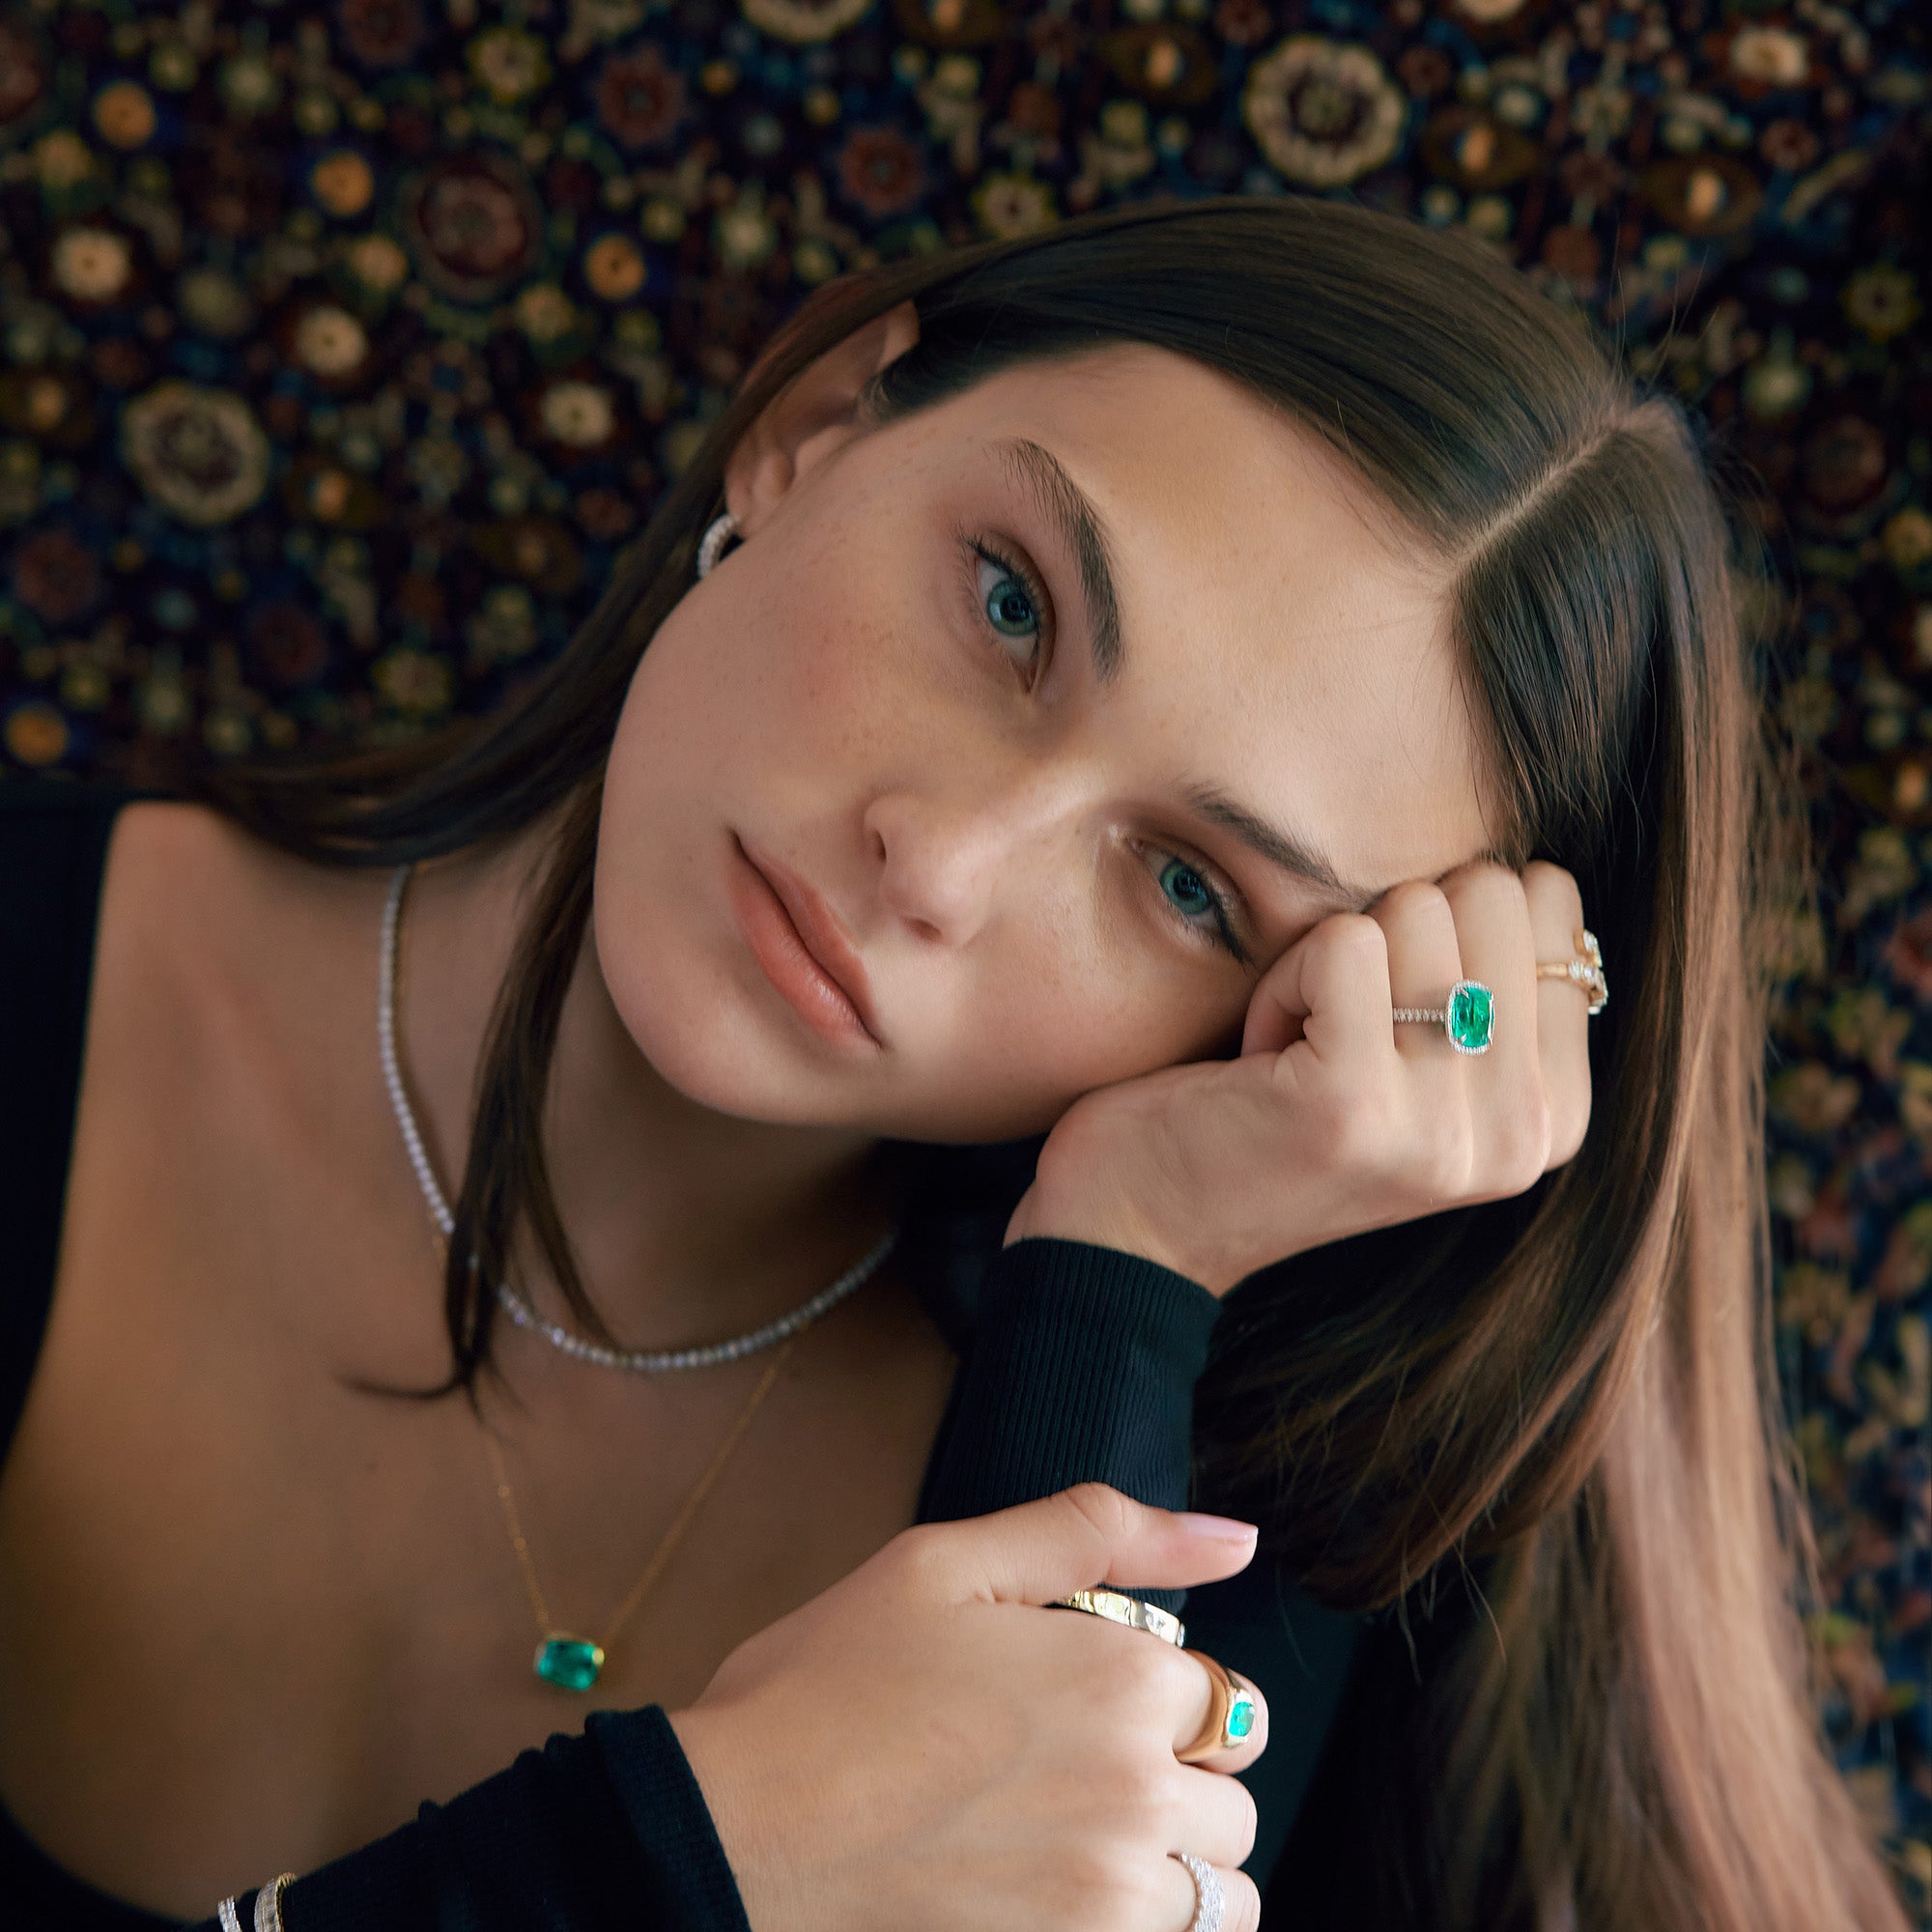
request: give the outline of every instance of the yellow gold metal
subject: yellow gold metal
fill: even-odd
[[[542,1590],[509,1481],[499,1441],[487,1424],[482,1431],[495,1476],[497,1496],[539,1634],[538,1657],[553,1641],[587,1644],[597,1653],[595,1668],[601,1671],[615,1636],[639,1606],[681,1542],[691,1522],[773,1385],[799,1338],[794,1334],[780,1347],[724,1441],[681,1505],[679,1511],[651,1554],[643,1572],[596,1637],[586,1640],[556,1629]]]
[[[1133,1628],[1142,1630],[1179,1646],[1184,1641],[1184,1624],[1170,1612],[1124,1593],[1108,1589],[1076,1591],[1068,1597],[1051,1602],[1046,1606],[1075,1609]]]
[[[1189,1648],[1186,1652],[1207,1669],[1211,1685],[1209,1708],[1200,1729],[1187,1746],[1176,1752],[1177,1759],[1183,1764],[1199,1765],[1235,1747],[1227,1735],[1227,1721],[1236,1696],[1236,1687],[1233,1674],[1213,1657],[1203,1651]]]
[[[1607,1002],[1607,984],[1599,942],[1589,929],[1578,927],[1572,937],[1577,955],[1567,961],[1536,963],[1536,977],[1540,980],[1564,980],[1576,985],[1584,992],[1588,1001],[1587,1011],[1592,1017],[1602,1011]]]

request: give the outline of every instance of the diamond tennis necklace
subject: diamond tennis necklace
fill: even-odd
[[[857,1264],[801,1306],[748,1334],[715,1344],[671,1350],[627,1350],[608,1348],[545,1320],[506,1282],[497,1284],[496,1299],[513,1324],[531,1330],[565,1354],[599,1365],[649,1375],[708,1367],[734,1361],[785,1340],[830,1310],[870,1277],[897,1242],[897,1229],[889,1232]],[[390,880],[382,927],[378,1024],[382,1066],[396,1122],[430,1212],[446,1242],[454,1228],[454,1216],[434,1174],[402,1080],[395,1040],[395,983],[401,904],[412,866],[398,866]]]

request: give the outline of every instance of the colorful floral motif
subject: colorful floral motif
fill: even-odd
[[[0,753],[14,770],[145,774],[158,748],[194,733],[218,754],[337,735],[385,740],[502,700],[587,612],[623,545],[778,320],[839,270],[1147,195],[1334,190],[1475,235],[1621,337],[1638,373],[1698,406],[1747,474],[1794,594],[1779,715],[1801,744],[1829,881],[1820,919],[1791,931],[1771,1083],[1780,1350],[1819,1530],[1828,1731],[1921,1904],[1932,1896],[1927,1664],[1932,1600],[1932,343],[1925,315],[1928,89],[1923,10],[1893,0],[1826,5],[1693,0],[1669,8],[1516,0],[24,0],[0,18]]]

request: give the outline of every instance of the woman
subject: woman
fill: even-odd
[[[1498,265],[1449,241],[1327,202],[1226,200],[1135,210],[833,285],[768,350],[562,659],[514,711],[419,748],[207,780],[200,805],[135,805],[80,860],[15,838],[100,918],[71,1165],[0,1494],[0,1793],[59,1923],[113,1923],[110,1895],[179,1917],[266,1878],[257,1923],[829,1926],[1207,1927],[1283,1923],[1809,1928],[1903,1923],[1812,1733],[1791,1592],[1797,1529],[1764,1378],[1753,904],[1769,815],[1720,515],[1685,426]],[[1096,1586],[1187,1612],[1190,1647],[1039,1606]],[[638,1388],[636,1350],[757,1337],[796,1310],[787,1342]],[[1196,1495],[1263,1531],[1148,1507],[1187,1501],[1190,1403]]]

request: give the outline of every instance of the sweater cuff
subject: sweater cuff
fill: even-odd
[[[1027,1237],[1002,1248],[987,1267],[971,1353],[960,1374],[948,1437],[921,1503],[923,1520],[939,1520],[987,1514],[1090,1480],[1103,1481],[1143,1502],[1175,1510],[1188,1506],[1194,1389],[1222,1303],[1198,1283],[1152,1261],[1106,1247],[1055,1237]],[[1179,1592],[1140,1592],[1155,1603],[1179,1603]]]
[[[611,1786],[638,1841],[650,1875],[639,1921],[648,1926],[705,1928],[705,1932],[751,1932],[735,1879],[699,1785],[663,1706],[651,1705],[636,1712],[593,1714],[586,1721],[585,1732],[601,1752]]]

